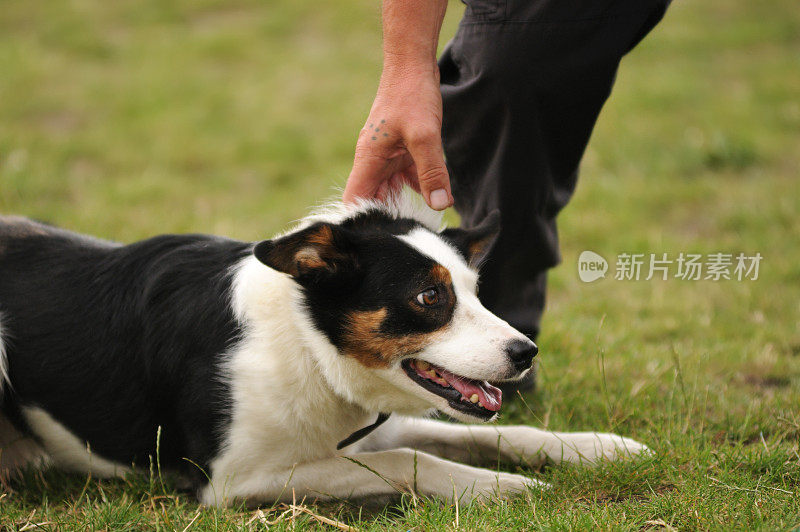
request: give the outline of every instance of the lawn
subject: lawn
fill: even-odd
[[[650,529],[791,530],[800,524],[800,13],[796,0],[675,2],[661,26],[623,62],[613,96],[603,111],[586,156],[577,195],[560,219],[564,263],[551,273],[548,308],[542,328],[540,390],[506,407],[501,423],[527,423],[559,430],[608,430],[644,441],[656,451],[653,457],[594,468],[549,468],[526,472],[553,485],[514,500],[456,508],[435,502],[408,499],[399,507],[366,511],[344,505],[303,505],[301,510],[276,507],[218,510],[203,507],[151,471],[113,482],[52,472],[33,474],[0,489],[0,529],[217,530],[287,529],[325,525],[304,510],[367,530]],[[319,2],[232,0],[5,1],[0,10],[0,212],[27,215],[80,231],[126,242],[164,232],[210,232],[249,240],[270,236],[334,193],[348,175],[355,138],[370,106],[380,68],[379,8],[373,0],[323,0]],[[677,256],[681,253],[763,255],[757,280],[615,280],[615,258],[623,252]],[[592,250],[610,260],[607,278],[589,284],[579,281],[576,261],[583,250]],[[444,31],[453,34],[462,5],[453,1]]]

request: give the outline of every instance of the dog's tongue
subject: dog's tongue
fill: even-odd
[[[477,394],[481,403],[487,410],[494,411],[499,411],[502,404],[502,391],[485,381],[470,380],[451,373],[446,370],[437,368],[439,373],[451,386],[457,390],[468,400],[472,395]]]

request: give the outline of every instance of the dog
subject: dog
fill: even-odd
[[[405,192],[385,200],[332,205],[301,220],[291,231],[257,244],[204,235],[165,235],[123,246],[22,218],[0,217],[0,372],[2,376],[1,467],[8,473],[32,463],[106,477],[120,476],[154,462],[189,483],[206,505],[254,504],[299,498],[330,499],[384,497],[403,492],[461,502],[519,493],[543,484],[526,476],[476,467],[482,463],[594,462],[650,452],[644,444],[612,434],[548,432],[531,427],[485,425],[498,417],[503,395],[495,385],[520,379],[529,371],[538,346],[484,307],[477,298],[478,268],[497,235],[500,215],[493,213],[474,229],[441,228],[441,217]],[[428,419],[436,410],[467,425]]]

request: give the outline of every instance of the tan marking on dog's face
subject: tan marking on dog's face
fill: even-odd
[[[354,358],[367,368],[387,368],[398,358],[419,351],[429,343],[435,341],[436,337],[443,333],[441,328],[429,333],[421,333],[398,336],[388,335],[381,332],[381,325],[386,318],[387,309],[382,308],[374,311],[355,311],[349,315],[347,329],[344,336],[344,350],[345,354]]]
[[[443,285],[448,286],[452,286],[452,279],[449,270],[440,264],[435,264],[432,268],[430,274],[432,280]]]

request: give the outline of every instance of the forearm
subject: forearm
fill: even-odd
[[[352,201],[360,197],[385,199],[390,193],[398,191],[405,184],[419,191],[433,209],[442,210],[454,204],[441,142],[442,106],[436,57],[439,36],[448,0],[383,0],[384,63],[380,83],[368,117],[360,133],[355,152],[354,164],[343,195],[344,201]]]
[[[447,0],[383,0],[383,42],[384,70],[428,70],[435,74],[439,71],[436,66],[436,55],[440,31],[447,6]]]

